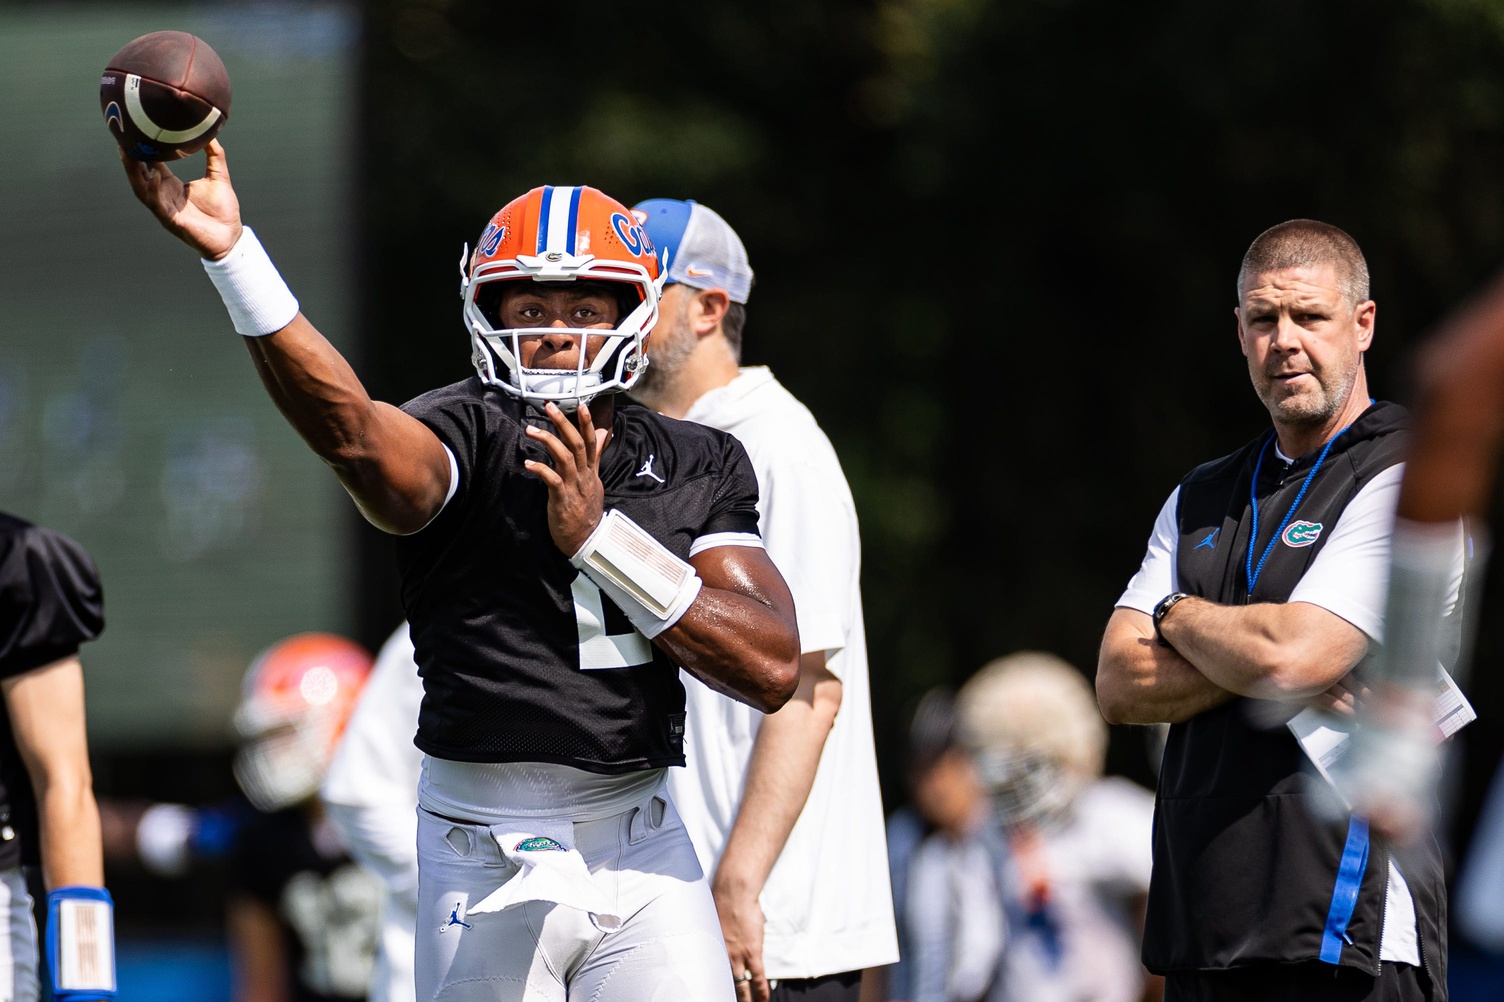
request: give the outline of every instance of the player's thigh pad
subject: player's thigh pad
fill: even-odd
[[[33,903],[20,868],[0,870],[0,905],[3,909],[3,921],[0,925],[0,1002],[36,1002],[39,996],[38,962],[38,939],[33,913]]]
[[[565,913],[573,910],[530,903],[496,912],[468,915],[468,906],[483,899],[517,871],[515,865],[505,860],[486,826],[454,823],[420,811],[418,836],[419,892],[415,938],[415,985],[418,1002],[563,1002],[567,997],[558,957],[550,957],[549,943],[539,942],[544,920],[550,911]],[[583,913],[576,913],[585,930],[600,936]],[[560,940],[564,931],[556,921],[551,932]],[[568,957],[570,944],[561,941],[558,951]],[[580,953],[588,944],[574,944]]]
[[[624,922],[619,930],[604,937],[570,978],[568,1002],[735,1002],[736,997],[725,946],[712,898],[686,830],[664,793],[609,823],[602,821],[575,825],[576,840],[594,872],[613,881]],[[614,866],[598,866],[607,860],[614,839],[618,855]]]

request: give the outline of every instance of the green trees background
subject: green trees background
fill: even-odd
[[[837,446],[857,498],[864,534],[864,582],[878,734],[889,801],[901,796],[900,747],[908,706],[929,685],[957,683],[988,658],[1023,647],[1057,650],[1091,674],[1105,617],[1137,563],[1158,505],[1190,466],[1232,450],[1267,425],[1233,338],[1234,278],[1244,248],[1264,227],[1308,215],[1346,227],[1367,251],[1380,311],[1369,376],[1379,396],[1405,399],[1408,353],[1436,317],[1498,266],[1504,254],[1504,4],[1479,0],[1276,0],[1258,5],[1092,0],[766,0],[757,4],[380,1],[367,4],[359,218],[367,373],[380,395],[399,400],[469,371],[456,294],[459,249],[503,202],[539,183],[591,183],[625,200],[690,196],[719,210],[745,238],[759,279],[749,307],[746,361],[767,364],[810,406]],[[1499,643],[1486,617],[1471,687],[1485,721],[1469,730],[1463,822],[1499,752]],[[378,640],[397,618],[387,543],[362,528],[367,639]],[[1142,737],[1116,734],[1111,767],[1148,779]]]

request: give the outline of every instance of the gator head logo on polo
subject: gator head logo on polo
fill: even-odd
[[[1301,548],[1310,546],[1316,542],[1324,528],[1323,524],[1297,520],[1289,525],[1281,535],[1282,542],[1293,548]]]
[[[523,852],[552,851],[568,851],[565,846],[553,839],[543,836],[534,836],[521,841],[514,847],[514,851]]]

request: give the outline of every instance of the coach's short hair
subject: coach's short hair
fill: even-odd
[[[1243,259],[1238,275],[1237,296],[1241,303],[1245,280],[1251,275],[1282,269],[1330,264],[1336,269],[1339,290],[1351,307],[1367,301],[1370,295],[1370,278],[1365,258],[1355,240],[1347,233],[1334,225],[1311,219],[1295,219],[1281,223],[1266,230],[1253,241]]]

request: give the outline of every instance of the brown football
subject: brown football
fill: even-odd
[[[101,104],[107,127],[125,153],[136,160],[151,162],[176,159],[193,154],[209,144],[223,126],[230,111],[231,87],[226,69],[216,52],[198,36],[182,31],[156,31],[137,38],[123,47],[110,59],[101,78]]]

